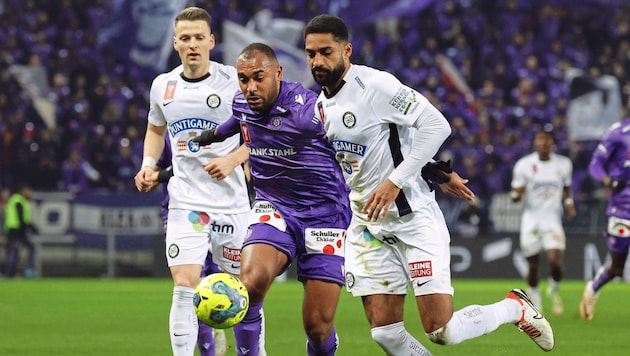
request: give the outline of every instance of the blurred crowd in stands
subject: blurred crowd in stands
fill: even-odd
[[[352,28],[353,62],[388,70],[429,98],[448,117],[453,129],[452,136],[441,152],[442,158],[451,160],[458,172],[471,180],[469,184],[479,197],[477,219],[487,219],[483,212],[493,194],[509,190],[512,166],[518,158],[532,151],[532,137],[537,127],[552,124],[556,135],[557,151],[572,158],[574,165],[574,188],[577,199],[587,198],[598,185],[588,178],[586,170],[595,142],[572,142],[567,135],[566,113],[569,97],[565,74],[569,68],[577,68],[594,77],[607,73],[619,79],[623,104],[627,106],[630,93],[630,3],[625,1],[453,0],[433,1],[426,9],[411,16],[378,21]],[[27,182],[36,190],[69,190],[102,189],[110,191],[134,190],[133,176],[140,166],[148,105],[148,91],[152,77],[120,60],[98,42],[99,32],[111,17],[113,0],[84,1],[0,0],[0,188],[10,188],[15,182]],[[207,9],[213,17],[213,30],[220,44],[222,21],[226,19],[245,25],[261,8],[271,10],[274,16],[308,21],[314,15],[333,11],[338,1],[328,0],[199,0],[186,3]],[[54,106],[54,125],[46,121],[37,105],[10,70],[13,65],[27,66],[33,75],[39,75],[49,89],[45,96]],[[449,58],[472,92],[464,95],[446,80],[438,67],[440,55]],[[175,52],[169,59],[169,68],[178,64]],[[210,57],[221,61],[220,47]]]

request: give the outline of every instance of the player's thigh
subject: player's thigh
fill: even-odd
[[[288,255],[281,251],[277,247],[262,240],[257,239],[245,245],[241,252],[241,270],[240,279],[247,288],[250,294],[250,300],[253,302],[259,302],[263,300],[268,290],[275,278],[283,269],[288,263]],[[268,226],[260,225],[258,227],[264,228]]]
[[[355,296],[364,296],[378,294],[392,294],[403,295],[407,293],[409,278],[406,266],[403,262],[402,255],[397,245],[385,243],[370,233],[366,227],[358,223],[353,219],[347,232],[345,251],[345,277],[347,290]]]
[[[445,325],[452,317],[454,310],[453,311],[452,295],[448,294],[428,294],[426,295],[422,295],[416,296],[416,302],[425,332],[429,333],[434,331]]]
[[[450,256],[450,235],[442,214],[437,204],[429,205],[403,219],[396,233],[405,243],[403,251],[404,265],[407,271],[414,296],[440,294],[453,295],[453,289],[451,283]]]
[[[362,300],[365,313],[371,328],[394,324],[403,320],[404,304],[405,295],[385,294],[377,294],[373,295],[362,296]]]
[[[542,242],[540,234],[537,229],[531,228],[522,228],[519,237],[519,244],[521,251],[525,257],[529,257],[537,255],[542,251]]]
[[[344,262],[344,243],[348,221],[342,213],[328,216],[313,218],[288,218],[287,220],[295,238],[298,247],[297,270],[297,276],[300,281],[319,280],[343,285],[345,281],[343,270]]]
[[[337,283],[318,280],[308,280],[304,282],[304,299],[302,313],[303,311],[304,326],[317,327],[316,325],[325,325],[332,326],[341,291],[341,286]]]
[[[566,248],[566,238],[564,230],[560,222],[559,224],[550,225],[544,232],[541,237],[543,249],[547,251],[552,250],[557,250],[564,251]]]
[[[208,227],[210,236],[210,250],[213,262],[222,270],[231,274],[240,275],[241,259],[241,250],[247,229],[247,221],[249,212],[235,214],[212,214]]]
[[[200,228],[200,224],[196,221],[205,221],[204,213],[180,209],[170,209],[166,234],[166,254],[168,266],[172,267],[180,265],[203,265],[208,252],[209,247],[208,230],[204,228]]]

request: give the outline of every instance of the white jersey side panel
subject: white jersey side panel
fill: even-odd
[[[353,211],[361,217],[360,210],[370,195],[379,184],[386,180],[395,168],[395,162],[405,158],[409,152],[416,128],[412,126],[428,103],[427,99],[416,91],[404,85],[391,74],[364,66],[352,65],[345,77],[345,85],[331,98],[326,98],[324,92],[320,93],[316,107],[316,115],[324,121],[327,134],[334,146],[347,183],[352,189],[350,196]],[[434,196],[420,175],[421,167],[418,167],[418,175],[402,185],[406,203],[393,204],[389,213],[398,215],[405,204],[415,211]]]
[[[203,147],[190,142],[191,138],[197,136],[205,129],[214,129],[229,118],[232,112],[232,102],[235,93],[239,90],[235,68],[215,62],[210,62],[210,76],[200,81],[186,81],[181,76],[181,66],[168,73],[161,74],[154,81],[151,88],[149,122],[157,126],[167,126],[167,133],[170,137],[174,175],[169,182],[168,187],[170,202],[169,208],[185,209],[208,212],[236,213],[249,211],[249,202],[243,169],[240,165],[227,177],[220,181],[212,179],[202,166],[217,157],[223,157],[239,147],[240,139],[238,135],[233,136],[222,142]]]
[[[541,161],[536,152],[524,156],[518,160],[514,167],[512,183],[511,184],[512,188],[525,187],[523,214],[529,217],[531,221],[560,220],[562,215],[563,207],[563,190],[565,186],[570,186],[572,177],[572,163],[569,158],[555,154],[551,154],[549,161]]]

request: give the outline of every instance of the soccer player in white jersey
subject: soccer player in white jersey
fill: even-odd
[[[571,188],[572,172],[572,163],[569,158],[553,153],[554,143],[554,135],[550,128],[542,128],[535,134],[534,143],[535,151],[519,159],[513,169],[511,197],[514,202],[519,202],[524,196],[524,204],[521,221],[520,232],[520,247],[528,263],[528,271],[527,280],[529,287],[527,291],[537,309],[542,309],[542,298],[538,287],[540,254],[545,251],[549,266],[549,293],[552,303],[552,313],[559,316],[563,311],[563,305],[558,291],[558,287],[563,275],[566,240],[562,224],[563,204],[569,220],[575,216],[575,209],[573,201]]]
[[[333,143],[346,180],[351,189],[350,197],[353,216],[347,233],[345,270],[347,288],[356,296],[361,296],[365,312],[371,327],[371,336],[388,355],[429,355],[429,351],[405,329],[403,322],[403,305],[408,286],[413,290],[424,329],[430,340],[438,344],[455,344],[491,332],[503,324],[515,324],[546,352],[554,347],[553,331],[549,323],[534,307],[524,291],[512,289],[505,299],[490,305],[471,305],[453,313],[449,242],[450,236],[443,215],[428,185],[420,176],[419,171],[437,152],[451,131],[446,119],[426,98],[388,73],[351,63],[352,46],[348,39],[348,30],[342,19],[331,15],[319,15],[311,20],[304,29],[305,49],[315,81],[323,87],[316,106],[316,113],[325,124],[327,134]]]
[[[161,74],[153,81],[150,92],[150,108],[144,146],[142,167],[135,177],[135,183],[138,190],[144,192],[150,190],[153,182],[151,176],[156,166],[156,162],[164,148],[164,136],[168,133],[171,144],[174,176],[169,180],[168,191],[170,197],[166,238],[166,255],[174,283],[173,296],[169,320],[169,329],[173,356],[193,356],[195,348],[198,331],[197,319],[193,307],[193,290],[200,280],[200,273],[209,249],[216,264],[225,272],[238,275],[240,270],[240,252],[247,225],[247,219],[250,208],[245,178],[241,163],[224,157],[238,148],[240,144],[238,137],[230,138],[221,143],[205,148],[190,140],[206,129],[217,127],[231,116],[233,96],[239,89],[235,68],[210,60],[210,51],[215,47],[215,39],[211,32],[211,16],[204,10],[192,6],[181,11],[174,21],[175,34],[173,44],[180,57],[182,65],[167,73]],[[221,179],[214,179],[206,172],[217,170],[234,171]]]

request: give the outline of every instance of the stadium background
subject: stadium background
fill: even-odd
[[[587,167],[592,152],[603,131],[630,106],[630,4],[611,0],[514,0],[384,1],[302,0],[268,1],[219,0],[194,1],[144,0],[90,1],[4,0],[0,2],[0,185],[3,201],[15,182],[28,182],[35,190],[34,216],[41,235],[35,236],[39,246],[38,270],[42,276],[166,276],[159,214],[159,194],[137,194],[131,182],[140,165],[148,102],[148,92],[153,76],[178,64],[178,58],[171,45],[173,15],[186,5],[202,6],[211,13],[218,45],[210,57],[231,64],[241,47],[254,40],[267,42],[277,48],[288,79],[310,82],[302,47],[300,27],[314,15],[328,12],[340,15],[350,23],[354,52],[351,61],[388,70],[429,98],[448,118],[454,131],[439,155],[450,160],[479,198],[474,205],[437,193],[453,236],[453,277],[514,277],[524,273],[523,260],[516,244],[520,208],[507,199],[512,166],[518,157],[532,151],[532,138],[536,128],[550,124],[555,130],[558,152],[571,158],[574,165],[573,185],[578,216],[568,224],[567,278],[589,278],[606,256],[602,234],[607,191],[588,176]]]

